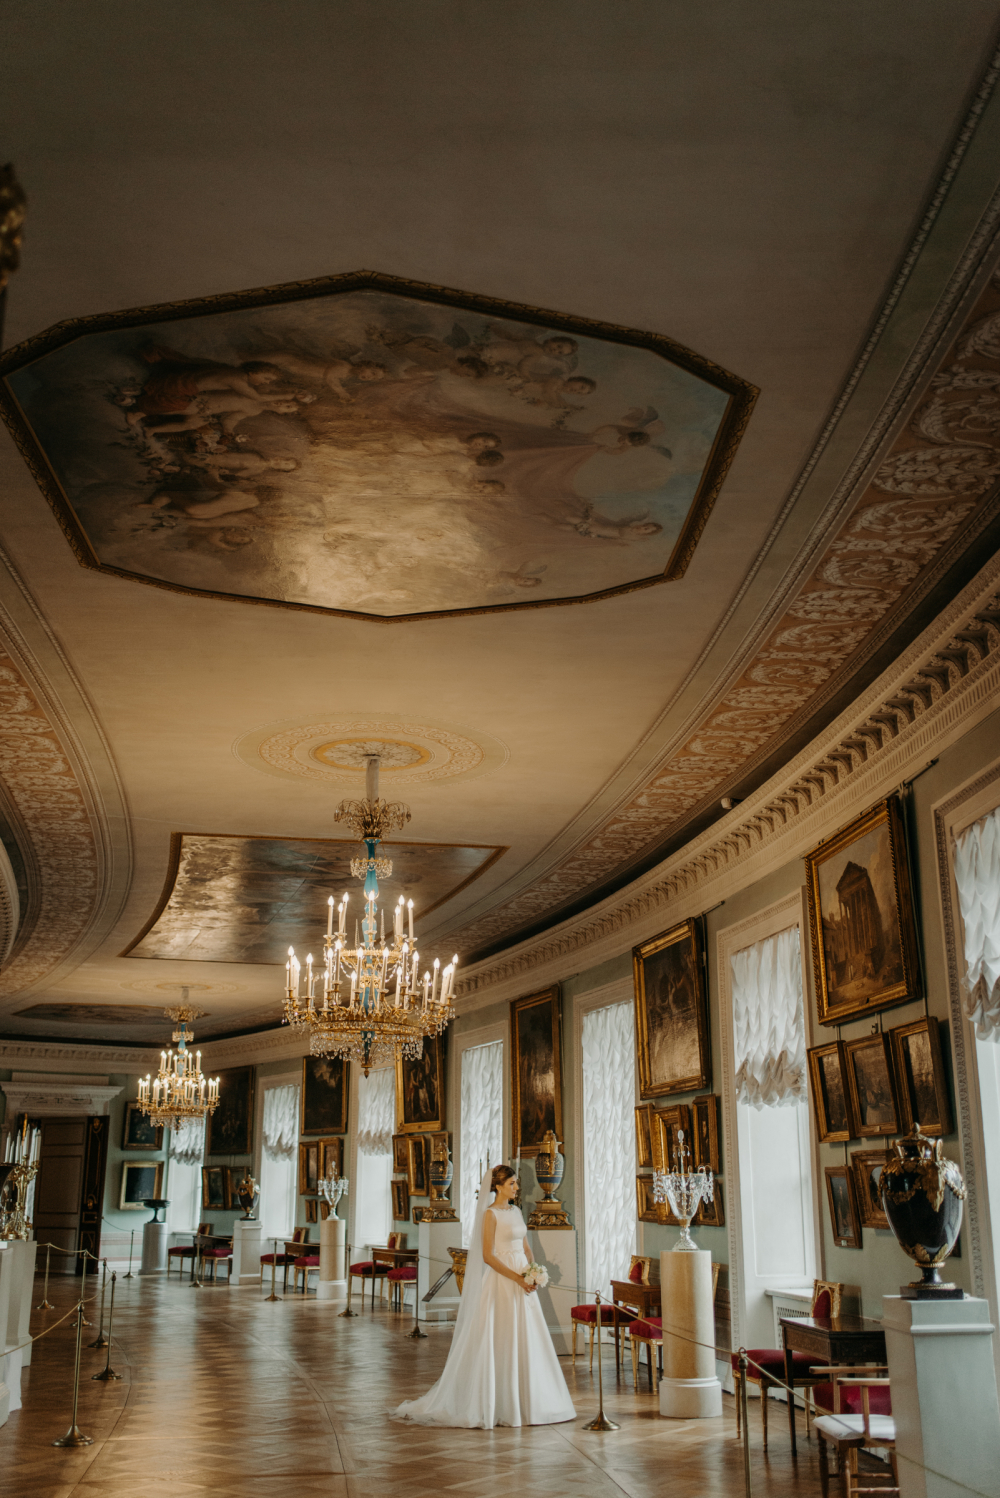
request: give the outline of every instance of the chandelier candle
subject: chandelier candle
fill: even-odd
[[[376,853],[384,833],[404,826],[411,814],[401,803],[388,803],[378,797],[378,757],[370,756],[366,763],[366,800],[341,803],[334,817],[351,825],[364,845],[364,855],[351,859],[351,873],[363,883],[364,917],[355,924],[354,946],[346,945],[347,892],[337,906],[337,935],[333,930],[334,896],[328,898],[322,969],[322,1007],[317,1007],[315,986],[319,976],[311,953],[306,957],[306,994],[301,993],[301,963],[290,946],[287,965],[283,1021],[310,1034],[310,1054],[357,1061],[367,1077],[371,1067],[405,1058],[415,1059],[421,1055],[424,1037],[440,1033],[455,1015],[453,1000],[458,955],[443,970],[439,958],[422,975],[414,930],[413,901],[399,898],[393,913],[391,945],[387,940],[384,909],[378,907],[378,879],[391,876],[392,862]],[[404,909],[408,919],[404,936]]]

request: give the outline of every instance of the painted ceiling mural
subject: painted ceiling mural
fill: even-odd
[[[688,563],[754,402],[755,388],[664,338],[361,273],[319,283],[64,324],[6,356],[8,415],[82,562],[170,587],[387,618],[580,600],[680,576]]]
[[[664,838],[671,828],[779,737],[786,724],[849,658],[978,509],[993,500],[1000,471],[1000,273],[996,271],[934,377],[930,387],[841,528],[750,662],[689,739],[671,752],[647,783],[584,838],[560,864],[484,915],[449,934],[466,952],[479,952],[548,917]]]

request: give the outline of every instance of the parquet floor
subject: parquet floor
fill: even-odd
[[[727,1396],[721,1420],[680,1422],[662,1420],[648,1387],[632,1392],[631,1371],[616,1384],[613,1356],[605,1357],[605,1409],[621,1430],[597,1435],[582,1428],[597,1410],[597,1379],[587,1372],[586,1359],[562,1360],[579,1418],[573,1425],[493,1431],[429,1430],[389,1421],[386,1409],[427,1389],[443,1366],[452,1332],[430,1325],[426,1342],[407,1341],[412,1319],[378,1308],[350,1321],[338,1317],[339,1306],[297,1296],[269,1305],[254,1288],[192,1290],[174,1278],[117,1282],[112,1367],[124,1375],[122,1383],[94,1383],[90,1376],[104,1367],[106,1353],[84,1349],[78,1422],[95,1444],[75,1451],[52,1448],[70,1424],[74,1335],[72,1320],[35,1344],[32,1366],[21,1376],[24,1405],[0,1431],[0,1490],[9,1498],[255,1498],[436,1498],[501,1491],[525,1498],[739,1498],[744,1491],[742,1449],[736,1438],[733,1400]],[[754,1498],[822,1493],[815,1441],[800,1439],[797,1463],[790,1458],[784,1407],[772,1410],[770,1452],[761,1451],[759,1410],[751,1406]],[[35,1335],[73,1303],[73,1285],[52,1281],[49,1294],[58,1309],[32,1315]]]

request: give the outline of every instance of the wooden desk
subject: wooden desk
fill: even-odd
[[[399,1267],[406,1264],[418,1263],[419,1253],[417,1249],[394,1249],[369,1245],[368,1249],[374,1266],[382,1262],[390,1267]]]
[[[793,1350],[814,1355],[816,1365],[851,1365],[869,1363],[886,1364],[885,1334],[880,1322],[856,1316],[841,1316],[836,1318],[781,1317],[785,1362],[785,1380],[789,1388],[794,1390]],[[793,1395],[788,1395],[791,1452],[796,1452],[795,1408]]]
[[[612,1281],[611,1283],[612,1291],[612,1302],[615,1309],[614,1328],[617,1368],[620,1348],[620,1318],[616,1311],[623,1307],[635,1313],[631,1320],[660,1315],[661,1309],[661,1287],[659,1283],[647,1285],[640,1284],[630,1281]]]

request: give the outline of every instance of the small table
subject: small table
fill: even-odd
[[[651,1315],[659,1315],[661,1308],[661,1286],[657,1284],[647,1285],[630,1281],[611,1281],[612,1303],[616,1312],[621,1307],[636,1311],[634,1319],[644,1319]],[[614,1327],[616,1358],[616,1369],[619,1361],[620,1343],[620,1318],[615,1314]]]
[[[856,1316],[845,1315],[835,1318],[781,1317],[785,1362],[785,1380],[790,1390],[794,1390],[793,1350],[815,1355],[817,1365],[847,1365],[886,1362],[886,1345],[884,1331],[879,1321]],[[796,1453],[796,1437],[794,1396],[791,1392],[788,1397],[791,1450]]]

